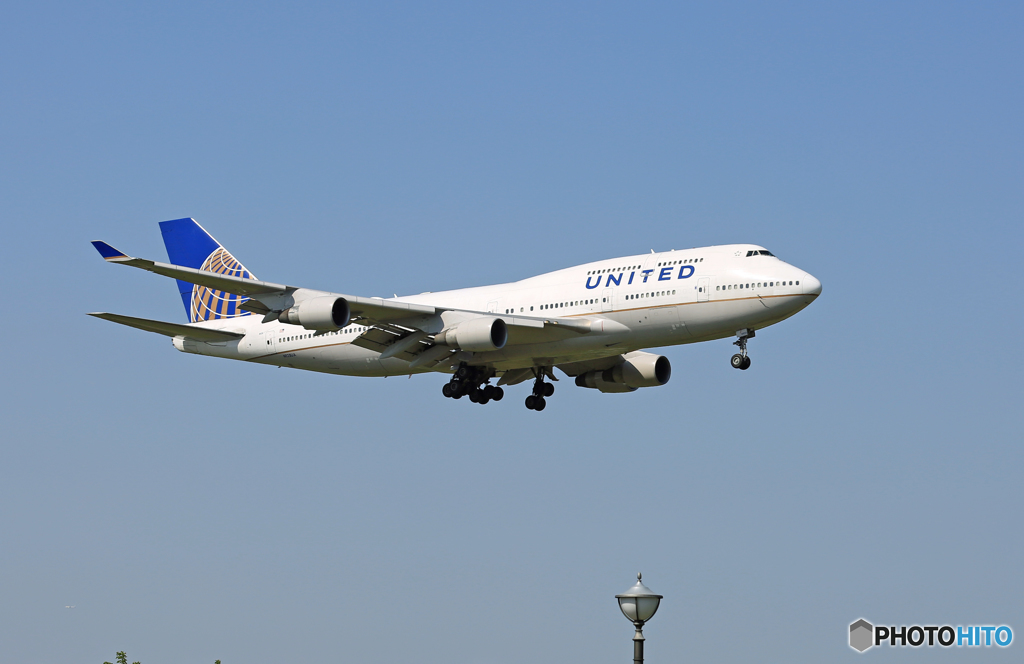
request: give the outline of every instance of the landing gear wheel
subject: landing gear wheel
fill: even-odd
[[[536,402],[540,398],[533,395],[529,395],[525,401],[526,408],[530,410],[534,410],[536,406]]]
[[[736,369],[745,370],[749,368],[751,361],[747,352],[747,346],[748,340],[755,337],[755,330],[747,328],[736,331],[737,341],[732,343],[739,348],[741,352],[732,356],[731,361],[731,366]]]
[[[546,406],[546,400],[542,397],[537,397],[535,401],[534,410],[538,412],[543,411]]]
[[[495,387],[491,397],[492,400],[496,402],[501,401],[504,395],[503,388],[499,387]]]
[[[493,399],[495,387],[490,385],[487,385],[482,388],[485,398],[489,400]]]
[[[471,372],[470,368],[465,365],[461,365],[457,370],[456,375],[460,378],[465,378],[469,376]]]
[[[554,384],[550,383],[543,383],[543,396],[548,397],[552,396],[555,390]]]
[[[442,389],[443,396],[447,398],[451,398],[453,396],[452,391],[452,386],[447,382]]]

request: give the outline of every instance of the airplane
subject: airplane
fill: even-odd
[[[736,244],[657,252],[597,261],[502,284],[391,298],[364,297],[260,281],[192,218],[159,222],[170,264],[131,257],[98,240],[92,243],[106,262],[134,267],[176,279],[187,316],[188,324],[158,321],[100,312],[87,315],[170,337],[175,348],[183,352],[348,376],[400,376],[432,372],[452,374],[441,390],[444,396],[484,404],[503,400],[504,388],[533,379],[533,389],[525,401],[527,409],[542,411],[553,393],[556,367],[582,387],[605,393],[623,393],[667,384],[672,374],[669,358],[642,350],[734,337],[739,351],[730,358],[731,367],[744,371],[752,365],[747,346],[758,330],[787,319],[808,306],[821,294],[821,281],[757,245]]]

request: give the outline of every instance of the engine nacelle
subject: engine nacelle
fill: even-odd
[[[182,352],[189,353],[198,354],[199,352],[198,346],[196,341],[179,335],[172,338],[172,345],[178,350]]]
[[[639,388],[665,385],[671,377],[671,364],[667,357],[646,353],[631,353],[624,361],[606,370],[600,371],[593,371],[578,375],[575,380],[577,386],[597,389],[604,393],[630,392]]]
[[[327,331],[336,331],[348,325],[351,317],[349,305],[343,297],[321,296],[305,300],[283,311],[278,317],[281,322],[298,325],[310,330]]]
[[[467,351],[482,352],[498,350],[504,347],[508,337],[507,326],[501,318],[487,317],[478,317],[461,322],[454,326],[443,330],[434,336],[435,343]]]

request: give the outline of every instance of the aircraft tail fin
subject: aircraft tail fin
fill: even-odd
[[[256,279],[243,265],[191,217],[159,222],[170,264],[248,279]],[[178,287],[190,323],[251,315],[239,307],[249,298],[177,280]]]

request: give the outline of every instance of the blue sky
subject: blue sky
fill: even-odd
[[[886,624],[1009,624],[1024,637],[1020,351],[1023,304],[1014,280],[1023,239],[1022,9],[1015,3],[722,3],[311,4],[183,3],[171,5],[35,3],[5,8],[0,34],[0,205],[5,234],[0,263],[7,303],[0,459],[0,640],[6,661],[100,662],[122,649],[146,664],[193,661],[260,662],[376,659],[389,662],[629,661],[631,629],[614,604],[638,572],[666,600],[646,631],[649,661],[852,661],[846,626],[859,617]],[[384,380],[324,376],[179,354],[165,339],[85,317],[98,310],[179,321],[185,316],[171,280],[104,265],[87,242],[99,238],[137,256],[164,258],[156,221],[194,216],[260,278],[371,296],[494,283],[615,255],[734,242],[756,242],[821,279],[825,291],[811,307],[751,341],[752,370],[732,371],[728,340],[666,350],[675,368],[667,387],[607,396],[562,383],[543,414],[522,408],[523,389],[486,408],[441,398],[442,376]],[[1021,645],[983,657],[1010,662]],[[909,653],[882,651],[872,657],[895,662]]]

